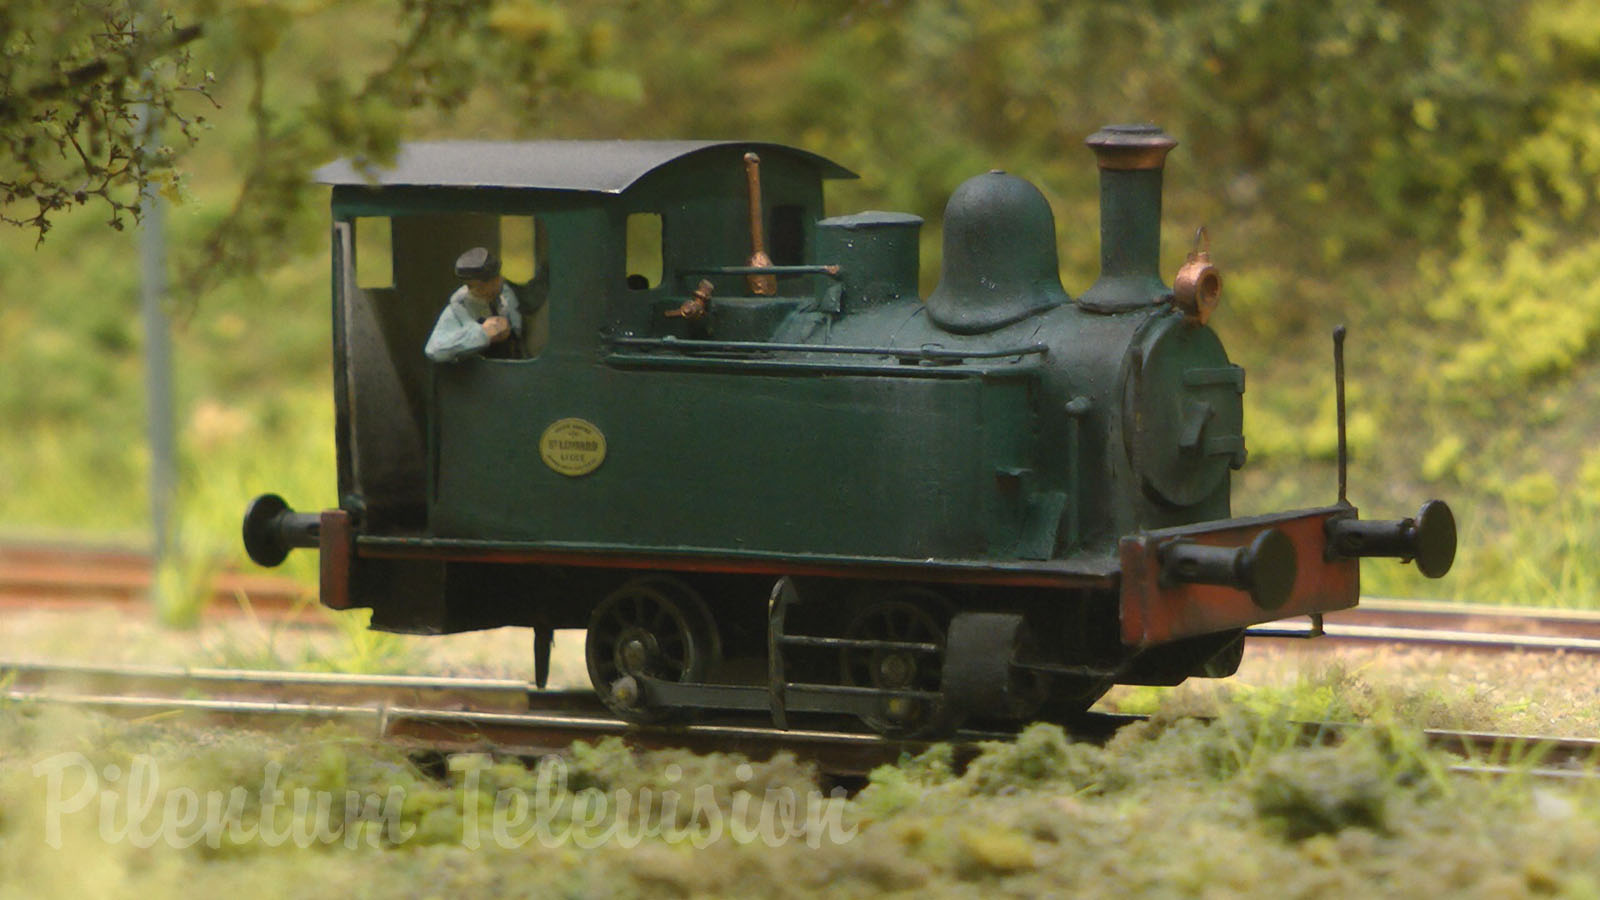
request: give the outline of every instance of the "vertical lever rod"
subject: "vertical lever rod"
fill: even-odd
[[[1348,455],[1346,425],[1345,374],[1344,367],[1344,342],[1346,335],[1346,327],[1341,324],[1334,328],[1333,333],[1336,393],[1337,437],[1338,501],[1341,505],[1347,504],[1347,471]]]
[[[750,212],[750,226],[752,242],[752,254],[749,261],[751,267],[768,268],[773,264],[765,251],[762,221],[762,205],[758,155],[748,151],[744,156]],[[771,274],[750,274],[747,279],[750,292],[759,296],[771,296],[777,293],[776,277]]]

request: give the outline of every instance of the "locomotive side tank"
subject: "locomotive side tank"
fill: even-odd
[[[1090,137],[1102,176],[1101,278],[1076,299],[1059,281],[1054,218],[1043,194],[1022,178],[993,170],[957,188],[944,214],[942,277],[925,303],[916,290],[919,217],[878,211],[823,218],[822,182],[851,174],[821,157],[778,145],[741,142],[562,142],[408,145],[393,168],[368,172],[340,162],[318,172],[333,187],[334,341],[339,507],[299,514],[273,494],[257,498],[243,528],[251,557],[270,566],[298,545],[321,549],[323,602],[373,609],[373,627],[422,633],[519,624],[535,628],[536,681],[544,683],[551,629],[586,628],[589,672],[599,694],[624,718],[654,722],[696,709],[763,710],[785,727],[793,715],[854,715],[885,734],[931,734],[972,716],[1016,719],[1083,709],[1113,683],[1169,683],[1236,669],[1247,625],[1355,605],[1361,555],[1413,557],[1428,575],[1443,575],[1454,555],[1454,523],[1442,502],[1407,520],[1361,521],[1350,504],[1233,519],[1230,474],[1246,461],[1241,399],[1246,380],[1208,325],[1221,281],[1205,253],[1196,253],[1169,288],[1158,271],[1162,164],[1175,141],[1151,126],[1113,126]],[[428,363],[420,349],[452,282],[450,260],[473,245],[526,261],[518,294],[532,321],[518,358]],[[389,284],[363,285],[355,256],[362,228],[388,234]]]

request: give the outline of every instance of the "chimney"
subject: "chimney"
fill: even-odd
[[[1171,293],[1159,274],[1160,227],[1164,157],[1178,143],[1155,125],[1108,125],[1086,139],[1086,144],[1095,152],[1100,173],[1101,217],[1101,272],[1098,280],[1078,300],[1080,307],[1093,312],[1111,313],[1162,303]]]

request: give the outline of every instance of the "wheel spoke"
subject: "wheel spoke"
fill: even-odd
[[[639,704],[613,696],[613,687],[621,676],[643,674],[679,683],[703,679],[706,667],[714,663],[717,649],[715,625],[700,595],[686,583],[667,575],[644,575],[617,588],[595,606],[591,613],[585,651],[591,681],[612,709],[630,722],[657,722],[680,715],[687,710]],[[625,647],[639,640],[648,650],[641,658],[637,651],[625,652]],[[637,660],[632,665],[625,658]]]
[[[882,597],[860,606],[845,631],[847,637],[862,640],[927,643],[943,646],[945,639],[943,601],[932,592],[910,592]],[[896,687],[937,692],[940,688],[942,654],[934,655],[877,649],[848,648],[841,651],[841,676],[846,684],[883,688]],[[933,725],[938,704],[885,701],[877,714],[862,714],[862,720],[879,733],[904,736],[918,734]]]

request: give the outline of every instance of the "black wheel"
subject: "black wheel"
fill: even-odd
[[[1022,615],[1014,613],[966,612],[957,615],[950,621],[942,683],[951,723],[956,724],[969,718],[1023,721],[1032,718],[1046,702],[1049,688],[1048,675],[1020,664],[1036,657],[1032,635]]]
[[[640,675],[678,683],[701,682],[720,654],[716,628],[700,595],[682,581],[662,576],[648,576],[628,582],[601,601],[591,615],[586,638],[587,665],[593,686],[607,706],[622,719],[643,723],[662,722],[682,715],[685,710],[653,706],[645,702],[641,692]]]
[[[939,693],[950,606],[938,593],[921,589],[904,589],[870,600],[855,613],[845,633],[848,639],[934,644],[938,649],[935,653],[897,649],[847,649],[840,652],[843,684],[883,689]],[[881,700],[875,713],[861,716],[862,721],[876,732],[893,737],[918,737],[932,734],[945,728],[943,702],[898,696]]]

